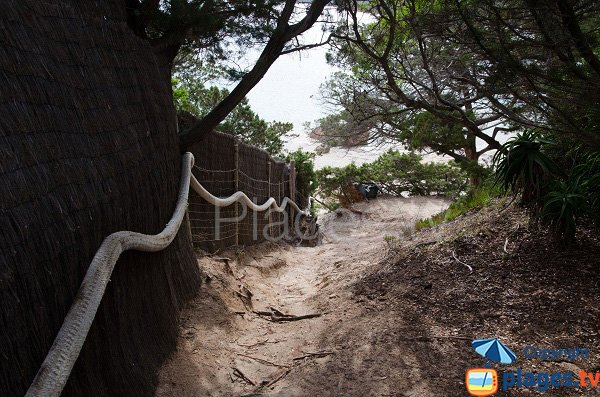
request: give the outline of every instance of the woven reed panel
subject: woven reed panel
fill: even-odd
[[[179,182],[180,164],[169,81],[163,78],[150,47],[131,32],[125,23],[124,2],[7,0],[0,2],[0,297],[2,314],[0,328],[0,396],[23,395],[38,370],[72,302],[93,255],[105,237],[114,231],[129,230],[153,234],[161,231],[173,213]],[[169,249],[155,254],[126,253],[118,262],[93,325],[64,393],[76,396],[152,395],[158,368],[175,346],[177,334],[177,311],[199,286],[199,276],[186,226]]]
[[[211,252],[236,245],[235,233],[239,233],[238,241],[240,245],[252,245],[265,241],[265,235],[280,236],[284,230],[284,226],[276,226],[269,228],[269,212],[257,212],[249,210],[241,222],[227,221],[236,217],[235,204],[225,208],[217,209],[194,193],[190,197],[190,222],[195,247]],[[265,151],[243,143],[238,143],[238,189],[243,192],[252,200],[259,204],[264,203],[271,196],[275,198],[279,204],[289,193],[289,174],[288,165],[274,159]],[[236,192],[235,185],[236,166],[235,159],[235,137],[214,131],[190,148],[196,159],[194,174],[209,192],[218,197],[227,197]],[[271,222],[283,223],[284,215],[272,212],[270,216]],[[216,221],[217,216],[219,220],[219,235],[216,234]],[[269,182],[269,162],[271,162],[271,173]],[[241,204],[238,209],[238,214],[242,214]],[[218,210],[218,216],[214,213]]]

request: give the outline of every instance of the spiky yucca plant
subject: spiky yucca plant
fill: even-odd
[[[568,241],[573,240],[575,236],[577,221],[581,216],[588,212],[587,209],[585,190],[580,182],[580,178],[576,178],[568,181],[558,183],[551,192],[544,197],[544,202],[540,213],[542,221],[550,225],[560,237]]]
[[[495,154],[493,160],[495,171],[495,183],[500,185],[505,190],[511,190],[515,193],[521,193],[521,201],[523,205],[538,204],[543,195],[545,184],[549,176],[558,174],[559,170],[555,163],[545,154],[541,150],[543,144],[549,144],[553,142],[541,138],[539,134],[529,131],[525,131],[505,143]]]

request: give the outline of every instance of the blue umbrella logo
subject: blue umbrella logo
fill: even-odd
[[[510,364],[514,362],[517,358],[514,352],[513,352],[505,345],[496,338],[489,339],[477,339],[472,341],[472,346],[477,353],[489,360],[497,363]]]

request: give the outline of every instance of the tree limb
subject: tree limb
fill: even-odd
[[[180,147],[183,151],[196,142],[200,141],[220,123],[243,99],[248,93],[264,76],[270,67],[284,51],[285,45],[292,39],[308,30],[317,20],[330,0],[316,0],[312,2],[304,18],[296,24],[289,25],[289,21],[292,15],[296,2],[295,0],[287,0],[278,20],[276,28],[263,50],[253,68],[246,74],[232,91],[213,109],[194,126],[180,135]]]

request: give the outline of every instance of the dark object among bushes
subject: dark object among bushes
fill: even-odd
[[[364,200],[367,200],[376,198],[380,189],[376,184],[372,183],[357,183],[359,184],[355,184],[355,187],[359,193],[363,196]]]
[[[415,195],[436,195],[448,197],[456,197],[467,185],[467,174],[452,164],[423,162],[422,156],[411,152],[407,153],[391,150],[382,155],[373,162],[358,166],[354,163],[344,167],[326,167],[317,171],[318,193],[333,208],[337,203],[344,205],[363,200],[367,193],[365,187],[365,194],[353,193],[356,189],[352,186],[366,180],[377,186],[377,192],[400,196],[404,194]],[[358,196],[358,201],[353,197]]]

